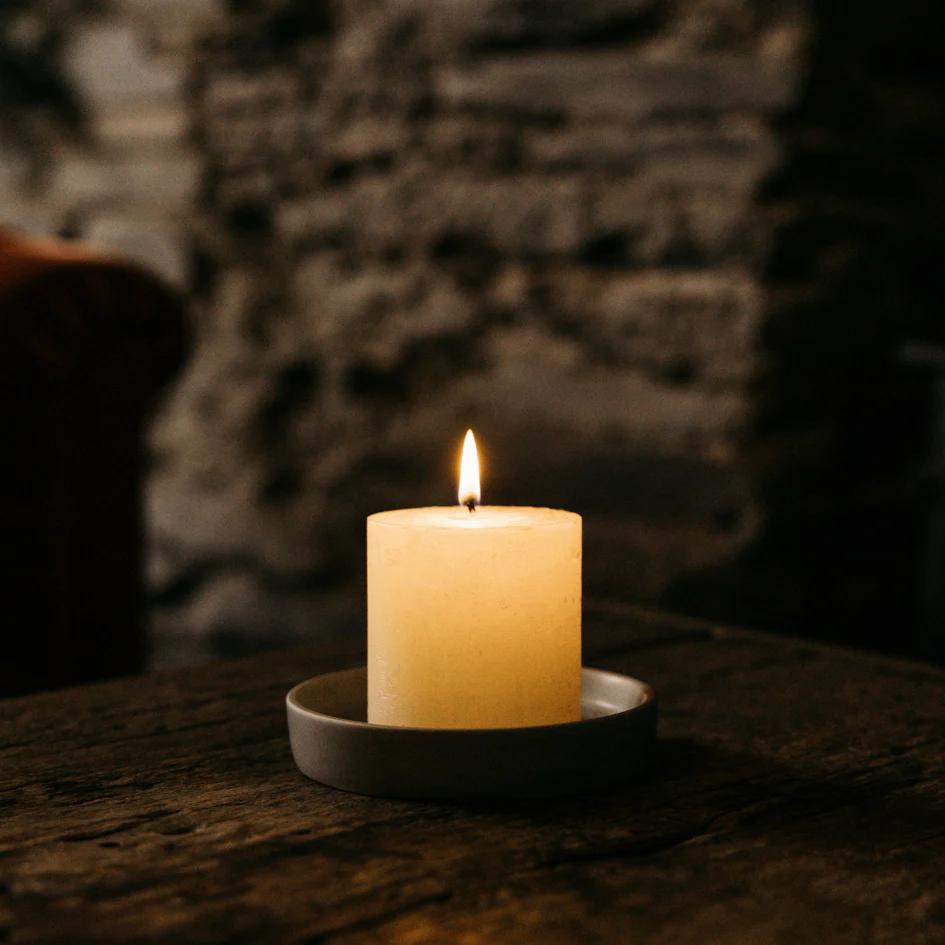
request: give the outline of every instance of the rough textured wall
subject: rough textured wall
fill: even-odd
[[[732,553],[751,535],[757,518],[751,490],[735,463],[735,448],[750,412],[748,386],[755,370],[767,228],[752,199],[780,153],[769,120],[791,102],[799,74],[801,27],[788,9],[769,18],[742,4],[687,9],[659,3],[530,4],[526,3],[348,3],[332,7],[304,4],[250,7],[207,36],[191,78],[197,148],[203,159],[199,278],[206,311],[200,350],[157,435],[158,468],[153,491],[158,586],[165,621],[204,634],[306,633],[332,600],[342,621],[361,595],[363,516],[384,507],[452,501],[455,454],[465,425],[476,427],[485,451],[487,498],[571,506],[585,514],[589,589],[614,586],[652,599],[681,574]]]
[[[824,0],[810,4],[808,67],[796,101],[773,125],[784,155],[758,193],[758,209],[773,223],[772,238],[763,275],[765,302],[758,348],[759,369],[752,391],[753,416],[740,451],[742,468],[753,483],[764,525],[739,554],[705,573],[686,575],[670,592],[675,601],[721,617],[851,643],[909,652],[945,652],[941,615],[916,613],[920,580],[933,589],[945,586],[945,560],[931,524],[930,503],[942,501],[941,457],[926,456],[931,444],[941,439],[945,413],[929,416],[929,357],[915,357],[931,343],[940,347],[945,335],[942,318],[945,191],[941,169],[945,154],[945,76],[940,69],[945,8],[919,0],[904,0],[892,21],[878,5],[862,5],[852,17],[848,5]]]
[[[758,188],[782,156],[771,121],[794,102],[803,68],[804,22],[793,5],[599,0],[582,4],[521,0],[406,2],[125,3],[25,9],[11,35],[22,44],[45,29],[56,46],[57,80],[75,99],[75,135],[63,135],[51,165],[35,169],[13,220],[123,245],[193,289],[199,321],[199,350],[155,431],[151,505],[158,661],[356,626],[361,592],[362,519],[368,511],[405,504],[451,502],[457,444],[466,425],[475,426],[484,448],[487,500],[567,505],[585,514],[588,585],[657,598],[681,575],[728,557],[754,534],[760,512],[736,458],[739,438],[750,418],[770,223],[754,206]],[[77,26],[57,33],[64,14]]]
[[[774,483],[770,456],[832,461],[813,424],[799,423],[800,440],[781,437],[778,405],[795,402],[793,359],[810,354],[802,333],[778,349],[778,326],[825,314],[823,299],[803,308],[822,270],[816,265],[781,278],[816,221],[799,158],[819,52],[810,4],[712,0],[342,0],[60,2],[10,6],[2,54],[40,82],[12,109],[18,125],[0,139],[0,187],[7,222],[110,242],[146,259],[193,293],[199,350],[155,429],[150,503],[157,662],[161,663],[359,628],[364,515],[381,507],[452,502],[455,458],[464,427],[474,425],[484,448],[486,500],[568,506],[585,515],[587,587],[736,613],[744,573],[770,605],[752,611],[768,623],[786,567],[745,561],[792,499]],[[775,444],[765,462],[745,451],[747,438]],[[832,357],[844,340],[829,334],[810,361]]]
[[[76,236],[114,246],[150,265],[176,284],[186,286],[190,277],[191,236],[201,167],[189,137],[191,120],[186,88],[194,31],[208,22],[212,0],[127,0],[119,3],[91,0],[6,0],[0,8],[0,223],[36,233]]]

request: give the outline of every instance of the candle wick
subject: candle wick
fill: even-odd
[[[477,504],[474,498],[470,497],[465,500],[463,504],[466,506],[467,510],[471,513],[475,512]]]

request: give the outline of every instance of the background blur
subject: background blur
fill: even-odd
[[[945,653],[945,355],[941,354],[943,282],[943,24],[940,4],[903,0],[897,5],[701,0],[6,0],[0,6],[0,227],[104,243],[138,259],[185,292],[196,324],[196,349],[151,429],[147,504],[153,665],[168,665],[363,630],[363,517],[381,508],[454,502],[455,467],[463,431],[474,426],[483,449],[485,502],[566,506],[584,515],[586,592],[661,604],[693,615],[928,656]]]

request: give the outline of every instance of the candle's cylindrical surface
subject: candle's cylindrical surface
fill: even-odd
[[[471,512],[461,507],[398,510],[371,515],[367,521],[368,621],[368,719],[371,723],[414,727],[481,728],[550,724],[580,719],[581,609],[581,517],[573,513],[547,509],[483,506]]]

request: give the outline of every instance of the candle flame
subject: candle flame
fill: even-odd
[[[461,505],[465,505],[471,511],[479,504],[481,496],[480,491],[480,479],[478,455],[475,438],[471,429],[466,432],[461,456],[458,495],[458,500]]]

